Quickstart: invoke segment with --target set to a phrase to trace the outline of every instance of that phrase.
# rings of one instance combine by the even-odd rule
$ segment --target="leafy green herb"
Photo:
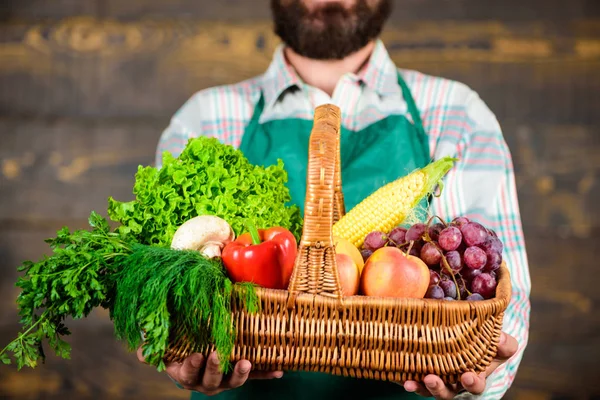
[[[116,298],[111,313],[117,337],[126,340],[130,349],[134,350],[143,344],[143,353],[148,363],[157,366],[159,371],[165,368],[163,359],[170,344],[186,339],[195,345],[196,351],[214,344],[219,356],[223,370],[229,369],[229,357],[235,341],[235,332],[231,316],[231,307],[234,296],[238,296],[249,312],[254,312],[258,309],[259,303],[253,285],[245,283],[233,285],[227,276],[219,258],[208,259],[196,251],[176,250],[166,248],[143,245],[134,245],[132,254],[123,262],[121,271],[113,277],[116,282]],[[145,332],[143,340],[140,332]]]
[[[38,262],[26,261],[18,269],[25,273],[15,284],[23,290],[16,300],[23,327],[17,338],[6,346],[0,353],[1,360],[6,364],[12,362],[8,353],[12,353],[19,370],[24,366],[35,367],[40,359],[44,362],[43,340],[47,339],[49,346],[59,357],[70,358],[70,345],[61,338],[71,333],[63,322],[68,316],[77,319],[86,317],[93,309],[100,306],[108,307],[113,296],[114,288],[105,278],[115,272],[119,261],[130,253],[130,243],[118,234],[111,231],[106,219],[93,211],[88,219],[92,230],[78,230],[71,232],[65,227],[58,231],[56,238],[46,240],[54,252]]]
[[[221,143],[216,138],[200,137],[190,140],[180,156],[176,158],[166,151],[163,156],[163,165],[160,170],[153,167],[139,167],[133,191],[137,199],[129,202],[120,202],[110,197],[108,211],[110,219],[123,224],[118,229],[121,234],[133,234],[139,243],[168,247],[175,231],[185,221],[198,215],[216,215],[226,220],[238,236],[244,231],[244,220],[251,217],[259,228],[281,226],[291,230],[299,241],[302,222],[298,206],[288,204],[291,199],[289,190],[286,186],[287,174],[281,161],[276,165],[265,167],[252,165],[241,151]]]
[[[7,365],[11,363],[11,354],[20,370],[23,366],[36,367],[40,359],[44,361],[43,339],[46,339],[50,347],[59,357],[70,359],[71,346],[62,338],[70,333],[63,321],[68,317],[75,319],[84,318],[96,307],[109,309],[118,339],[125,339],[131,350],[142,345],[147,361],[161,370],[165,367],[163,358],[168,347],[184,338],[194,344],[194,352],[213,345],[219,354],[223,370],[229,369],[228,357],[235,341],[235,330],[231,316],[231,307],[234,301],[244,305],[249,312],[257,311],[259,303],[254,286],[247,283],[232,284],[227,276],[220,259],[208,259],[195,251],[182,251],[138,244],[130,238],[111,231],[106,219],[93,211],[88,219],[92,230],[78,230],[71,233],[66,227],[58,231],[56,238],[46,240],[53,250],[53,254],[35,263],[27,261],[18,269],[25,273],[16,283],[22,290],[17,300],[23,328],[19,335],[0,352],[0,360]],[[144,342],[140,332],[146,333]]]

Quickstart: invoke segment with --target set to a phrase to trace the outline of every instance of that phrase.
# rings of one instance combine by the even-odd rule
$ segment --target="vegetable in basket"
[[[186,221],[199,215],[215,215],[228,222],[237,236],[245,229],[244,220],[251,217],[260,229],[278,225],[290,230],[298,240],[301,232],[302,220],[298,206],[289,204],[291,199],[289,190],[286,185],[288,176],[282,162],[265,167],[250,163],[242,152],[213,138],[200,136],[189,140],[187,145],[177,159],[167,152],[163,156],[163,166],[159,169],[152,167],[139,167],[133,191],[136,197],[133,201],[121,202],[109,197],[108,214],[112,220],[119,223],[118,232],[132,236],[141,244],[169,246],[176,230]]]
[[[222,218],[210,215],[201,215],[193,218],[185,222],[178,228],[173,237],[170,248],[182,250],[196,250],[207,257],[212,258],[221,256],[221,252],[225,245],[226,245],[235,239],[235,234],[229,224]]]
[[[287,229],[280,227],[273,227],[266,229],[257,229],[253,223],[248,221],[249,232],[242,234],[234,241],[226,245],[222,253],[222,259],[225,267],[233,282],[252,282],[262,287],[276,289],[287,289],[293,270],[297,252],[297,245],[294,235]]]
[[[446,174],[453,166],[456,159],[449,157],[444,157],[425,166],[380,188],[359,203],[333,225],[333,235],[350,240],[355,246],[360,247],[368,233],[379,230],[388,232],[397,225],[403,222],[423,198],[432,192]]]
[[[193,340],[196,347],[214,345],[220,357],[221,367],[225,371],[230,367],[228,358],[236,337],[231,311],[234,300],[239,301],[251,313],[259,309],[259,304],[252,284],[243,282],[234,284],[228,278],[219,257],[209,258],[194,250],[179,250],[155,246],[135,244],[131,255],[124,260],[119,271],[113,277],[116,286],[114,303],[110,311],[114,323],[116,338],[124,340],[131,351],[141,347],[147,363],[156,366],[158,370],[165,369],[166,358],[170,345],[181,340]],[[144,331],[143,341],[139,331]]]

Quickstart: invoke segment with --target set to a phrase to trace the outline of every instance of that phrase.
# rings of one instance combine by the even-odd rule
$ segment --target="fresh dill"
[[[135,244],[131,255],[122,261],[120,271],[114,275],[116,294],[111,313],[117,337],[125,340],[132,351],[142,345],[145,361],[161,370],[165,369],[164,356],[170,345],[182,339],[190,341],[194,348],[204,348],[214,344],[224,371],[229,368],[229,357],[235,341],[235,328],[232,323],[232,306],[235,296],[243,296],[243,303],[249,312],[256,312],[259,304],[253,285],[246,283],[232,284],[225,272],[220,258],[207,258],[198,252],[189,250],[175,250],[167,248]]]

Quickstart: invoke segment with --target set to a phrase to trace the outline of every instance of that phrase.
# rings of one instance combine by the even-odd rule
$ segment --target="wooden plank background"
[[[85,227],[90,209],[105,212],[108,195],[124,200],[131,198],[133,176],[139,164],[151,164],[158,137],[175,110],[196,91],[206,87],[238,81],[263,72],[278,42],[270,31],[268,1],[148,0],[54,0],[5,0],[0,6],[0,341],[2,348],[17,332],[15,301],[16,266],[25,259],[37,259],[49,251],[42,241],[62,226]],[[487,0],[399,0],[383,38],[397,65],[462,81],[477,90],[499,118],[513,154],[532,276],[531,338],[517,378],[507,399],[588,399],[600,397],[597,367],[600,356],[600,293],[595,275],[600,227],[598,172],[600,159],[600,4],[597,0]],[[166,377],[140,364],[113,339],[112,326],[105,313],[98,312],[85,321],[72,321],[73,360],[63,361],[50,356],[46,364],[33,371],[0,366],[0,398],[38,399],[81,398],[187,398],[186,394],[174,388]]]

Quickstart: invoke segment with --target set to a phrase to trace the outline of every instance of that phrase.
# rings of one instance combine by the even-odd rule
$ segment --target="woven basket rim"
[[[472,301],[464,299],[452,301],[441,299],[400,297],[388,297],[368,296],[359,294],[350,296],[341,296],[341,304],[347,306],[371,305],[375,306],[402,307],[410,306],[415,307],[429,307],[433,305],[441,305],[462,311],[466,311],[470,310],[474,307],[487,307],[494,305],[504,309],[509,304],[511,296],[511,278],[510,271],[505,261],[503,261],[500,268],[496,271],[497,275],[497,282],[496,295],[491,298],[482,300]],[[307,301],[318,303],[323,303],[338,304],[340,300],[329,296],[325,296],[317,293],[312,293],[302,292],[295,295],[295,300],[300,302]],[[259,297],[265,297],[283,295],[289,296],[292,294],[286,289],[276,289],[260,287],[256,287],[256,292]]]

